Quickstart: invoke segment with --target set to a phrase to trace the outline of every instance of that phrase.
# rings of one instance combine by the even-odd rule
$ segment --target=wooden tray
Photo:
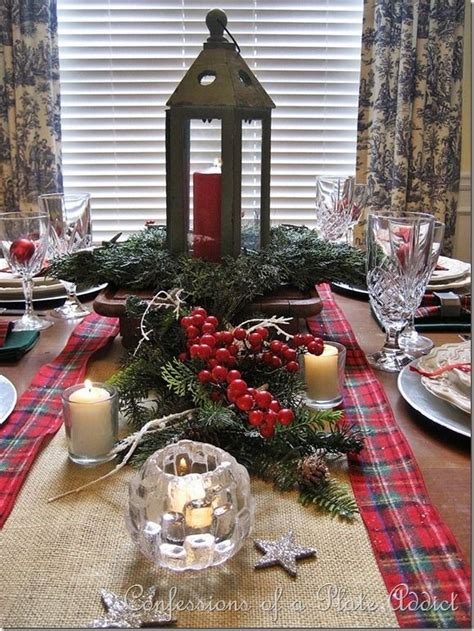
[[[261,314],[265,316],[281,316],[294,318],[286,328],[290,333],[303,332],[307,331],[306,324],[306,318],[317,315],[324,306],[315,288],[307,292],[303,292],[291,286],[283,286],[270,295],[258,298],[243,311],[237,319],[249,318],[254,314]],[[110,317],[120,317],[120,330],[123,345],[127,348],[135,348],[139,338],[139,320],[127,317],[125,309],[126,300],[130,295],[134,295],[144,300],[150,300],[153,296],[153,292],[148,290],[112,289],[108,287],[101,291],[94,301],[93,308],[98,314]]]

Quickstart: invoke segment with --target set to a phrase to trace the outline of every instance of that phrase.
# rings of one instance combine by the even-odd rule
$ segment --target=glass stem
[[[415,330],[415,316],[416,315],[412,314],[408,323],[404,330],[404,334],[412,334]]]
[[[34,317],[33,302],[33,281],[31,277],[22,277],[22,284],[25,301],[25,310],[24,317]]]
[[[66,286],[67,298],[70,301],[76,301],[76,291],[77,287],[75,283],[71,282],[67,282]]]
[[[399,341],[398,341],[400,333],[396,328],[388,326],[386,330],[386,336],[384,344],[384,349],[390,351],[400,351]]]

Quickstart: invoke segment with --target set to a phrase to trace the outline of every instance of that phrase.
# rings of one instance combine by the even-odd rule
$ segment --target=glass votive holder
[[[107,462],[116,456],[111,452],[118,437],[118,423],[119,399],[117,389],[107,384],[87,381],[83,384],[69,387],[62,394],[63,415],[68,445],[68,451],[69,457],[74,463],[86,466],[91,466]]]
[[[140,470],[131,480],[129,488],[129,507],[126,517],[127,529],[143,554],[158,565],[175,571],[198,570],[224,563],[240,549],[252,529],[254,514],[254,500],[250,492],[250,482],[247,470],[229,454],[213,445],[187,440],[183,440],[167,446],[151,455]]]
[[[310,408],[319,409],[330,409],[338,406],[344,400],[342,396],[345,376],[346,348],[341,343],[330,341],[324,341],[324,351],[320,356],[309,353],[305,353],[302,357],[302,365],[306,390],[305,404]]]

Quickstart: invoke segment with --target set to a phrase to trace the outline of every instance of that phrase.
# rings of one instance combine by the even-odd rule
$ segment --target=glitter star
[[[280,565],[293,577],[297,577],[297,569],[296,560],[305,558],[316,555],[316,550],[313,548],[306,548],[296,545],[294,539],[293,532],[289,531],[278,540],[274,541],[262,540],[254,540],[256,547],[266,554],[255,564],[255,569],[264,568],[275,565]]]
[[[156,588],[153,586],[147,590],[142,598],[133,599],[133,605],[121,598],[114,593],[104,589],[101,590],[101,596],[103,604],[106,610],[106,615],[97,619],[93,620],[89,626],[93,628],[131,628],[168,626],[173,625],[176,621],[167,614],[158,611],[152,606]]]

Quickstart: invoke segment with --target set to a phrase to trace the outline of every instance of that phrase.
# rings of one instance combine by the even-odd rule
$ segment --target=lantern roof
[[[206,23],[210,32],[210,36],[204,44],[203,49],[191,66],[167,102],[167,107],[213,107],[253,109],[268,109],[276,107],[274,103],[239,53],[237,43],[228,41],[223,34],[226,29],[227,19],[226,14],[218,9],[214,9],[207,14]]]

